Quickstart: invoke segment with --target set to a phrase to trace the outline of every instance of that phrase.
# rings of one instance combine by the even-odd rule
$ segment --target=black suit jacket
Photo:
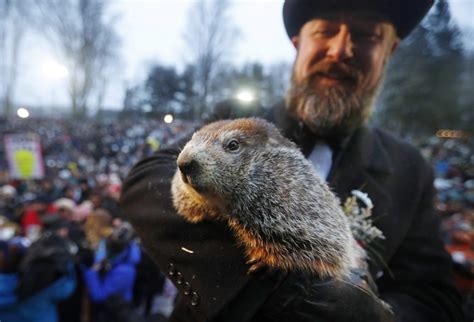
[[[451,281],[451,264],[439,236],[439,219],[433,208],[432,170],[414,148],[384,132],[362,127],[342,143],[334,147],[336,151],[328,181],[334,192],[343,200],[355,189],[368,193],[374,204],[373,214],[376,225],[384,232],[386,239],[382,242],[381,261],[371,264],[370,269],[376,279],[381,298],[391,304],[399,321],[461,321],[460,299]],[[285,274],[248,275],[242,249],[237,246],[233,235],[223,223],[209,222],[190,224],[175,213],[170,200],[170,181],[176,169],[175,161],[182,143],[161,151],[137,164],[132,170],[123,188],[121,206],[136,229],[145,247],[163,272],[168,275],[180,291],[179,299],[171,321],[250,321],[265,305],[286,278]],[[296,142],[304,152],[310,151],[315,139],[296,121],[287,116],[281,105],[272,110],[268,118],[278,126],[283,134]]]

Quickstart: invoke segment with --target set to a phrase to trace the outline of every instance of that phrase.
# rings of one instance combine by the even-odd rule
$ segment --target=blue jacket
[[[15,292],[18,282],[18,276],[16,273],[6,274],[0,274],[0,321],[17,322],[58,322],[57,302],[70,296],[76,287],[76,283],[74,270],[71,266],[70,272],[66,275],[55,281],[49,286],[45,288],[23,302],[19,302]]]
[[[128,247],[117,256],[111,263],[112,268],[104,275],[101,275],[97,270],[90,268],[84,268],[84,278],[91,300],[96,303],[102,302],[112,295],[121,295],[126,301],[131,301],[136,273],[136,266],[140,260],[141,254],[139,247],[135,243],[131,243]]]

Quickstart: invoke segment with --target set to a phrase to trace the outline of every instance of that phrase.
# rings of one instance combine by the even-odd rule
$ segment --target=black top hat
[[[290,38],[298,34],[302,26],[308,21],[321,15],[341,11],[364,11],[375,12],[384,16],[394,25],[400,38],[406,37],[422,19],[426,14],[434,2],[434,0],[285,0],[283,8],[283,14],[284,22],[287,33]]]

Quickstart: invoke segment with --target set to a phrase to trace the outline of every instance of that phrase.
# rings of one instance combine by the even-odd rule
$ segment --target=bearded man
[[[296,143],[342,201],[351,196],[351,191],[360,190],[372,199],[374,223],[386,236],[379,244],[377,260],[369,262],[370,272],[378,288],[378,296],[364,287],[364,280],[317,280],[295,272],[285,273],[247,274],[248,266],[231,233],[223,223],[209,222],[189,224],[174,212],[170,197],[170,186],[181,144],[161,151],[138,164],[131,172],[123,190],[122,207],[136,228],[146,249],[160,267],[178,287],[180,296],[170,321],[427,321],[462,321],[459,296],[452,283],[450,261],[439,236],[439,219],[434,212],[433,199],[432,170],[414,148],[383,131],[366,127],[387,62],[399,43],[420,21],[432,5],[432,0],[346,0],[330,1],[286,0],[283,9],[285,28],[297,52],[289,91],[285,103],[275,107],[267,117],[289,138]]]

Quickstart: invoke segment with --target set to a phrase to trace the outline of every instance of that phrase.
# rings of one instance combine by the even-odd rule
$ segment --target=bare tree
[[[188,17],[188,23],[185,30],[184,39],[188,48],[188,54],[192,59],[192,63],[196,69],[196,90],[198,94],[198,101],[195,105],[194,117],[201,117],[204,112],[206,107],[210,107],[214,102],[213,98],[214,80],[226,57],[231,51],[232,47],[235,46],[238,31],[232,22],[230,15],[230,0],[208,1],[203,0],[196,2],[190,7]]]
[[[52,42],[59,49],[69,71],[69,91],[73,115],[86,115],[91,96],[96,89],[97,104],[101,104],[102,98],[106,88],[107,78],[106,72],[108,67],[116,61],[119,39],[114,29],[114,18],[107,18],[108,0],[36,0],[36,5],[39,10],[37,21],[40,28]]]
[[[272,64],[267,67],[267,78],[265,86],[266,97],[264,103],[267,106],[271,106],[282,100],[282,99],[286,92],[290,81],[291,67],[291,63],[285,61],[281,61]]]
[[[5,118],[11,115],[12,106],[14,99],[14,95],[18,73],[18,64],[19,66],[21,44],[25,34],[28,9],[27,5],[24,1],[0,0],[0,89],[0,102],[2,102]]]

